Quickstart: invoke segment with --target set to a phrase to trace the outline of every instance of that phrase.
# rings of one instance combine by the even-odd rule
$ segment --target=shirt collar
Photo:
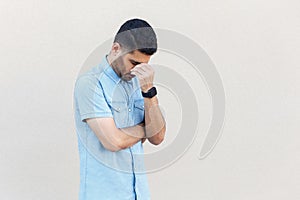
[[[107,59],[107,55],[105,55],[102,62],[104,66],[106,66],[104,70],[104,73],[110,77],[115,83],[118,83],[121,79],[116,73],[113,69],[111,65],[109,64]]]

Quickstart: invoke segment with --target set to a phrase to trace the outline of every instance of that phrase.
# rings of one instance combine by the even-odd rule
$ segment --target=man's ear
[[[111,50],[114,56],[118,56],[121,52],[121,47],[119,43],[115,42],[114,44],[113,42],[112,49]]]

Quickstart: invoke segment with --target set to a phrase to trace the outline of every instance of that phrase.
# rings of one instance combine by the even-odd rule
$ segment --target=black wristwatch
[[[155,87],[151,87],[153,88],[149,89],[145,94],[142,90],[142,96],[146,98],[151,98],[157,95],[157,91]]]

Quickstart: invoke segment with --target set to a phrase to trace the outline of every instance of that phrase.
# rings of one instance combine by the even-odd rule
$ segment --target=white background
[[[200,133],[194,143],[182,158],[169,167],[148,176],[152,199],[157,200],[173,199],[234,200],[280,200],[284,199],[295,200],[300,199],[300,126],[300,71],[299,67],[300,29],[300,3],[295,0],[270,0],[260,1],[256,0],[164,1],[85,1],[28,1],[0,0],[0,7],[0,86],[1,96],[0,135],[0,200],[67,200],[77,199],[79,188],[79,161],[76,136],[73,118],[73,85],[81,66],[90,53],[101,43],[114,35],[121,24],[132,17],[139,17],[147,20],[152,26],[171,30],[184,34],[199,44],[207,53],[214,62],[222,78],[226,94],[226,121],[222,136],[212,154],[202,161],[197,158],[211,115],[209,96],[202,82],[198,88],[197,98],[200,102]],[[175,119],[169,116],[168,130],[165,143],[169,143],[174,136]],[[161,95],[161,104],[167,109],[168,95]],[[164,64],[169,64],[166,55]],[[148,145],[147,150],[156,149]],[[190,84],[198,81],[191,79]]]

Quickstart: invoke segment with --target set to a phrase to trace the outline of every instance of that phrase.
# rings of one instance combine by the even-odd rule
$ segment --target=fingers
[[[136,76],[138,78],[140,86],[142,91],[148,91],[149,89],[149,88],[153,87],[154,72],[153,68],[149,65],[144,63],[137,65],[132,69],[131,70],[131,74]]]
[[[133,69],[138,70],[146,72],[148,70],[146,66],[148,65],[139,64],[140,65],[138,65],[132,69],[135,70]]]
[[[152,75],[150,74],[154,73],[154,71],[152,67],[150,65],[146,64],[140,64],[136,66],[132,69],[131,70],[132,74],[137,75],[143,76]]]
[[[143,72],[136,70],[131,70],[131,74],[137,76],[143,76]]]
[[[143,69],[139,68],[135,68],[131,70],[131,74],[135,75],[139,77],[144,77],[146,73]]]

